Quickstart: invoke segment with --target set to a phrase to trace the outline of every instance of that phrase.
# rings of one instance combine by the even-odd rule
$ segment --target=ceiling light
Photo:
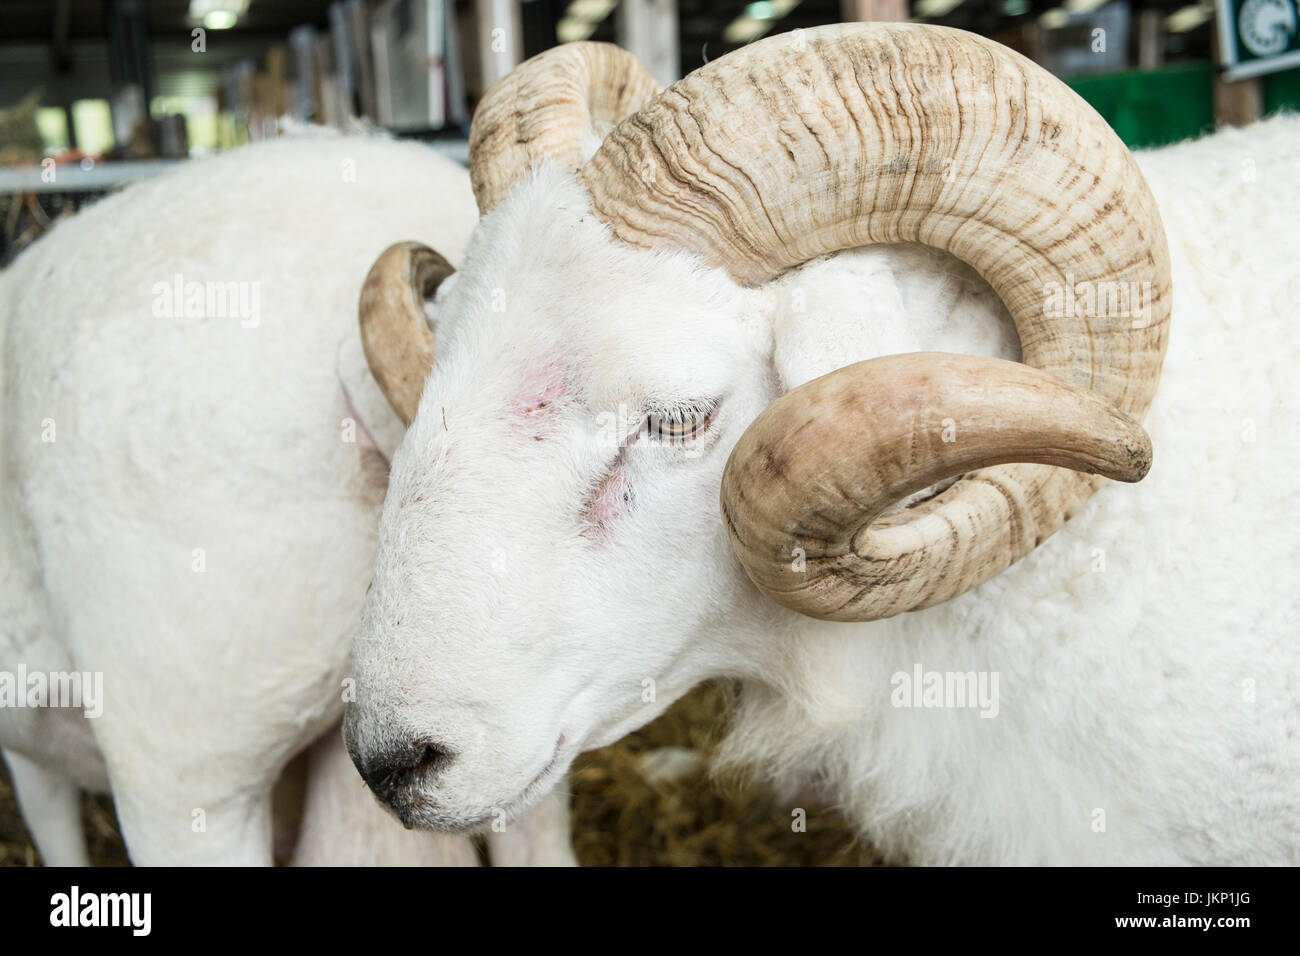
[[[1045,30],[1059,29],[1068,25],[1070,16],[1064,7],[1057,7],[1049,10],[1040,15],[1038,19],[1038,25]]]
[[[207,22],[207,18],[214,13],[229,15],[235,19],[245,14],[248,9],[250,0],[190,0],[188,8],[188,17],[193,21],[198,22],[202,21],[212,29],[224,29],[233,24],[233,18],[227,26],[217,26]],[[225,17],[218,17],[216,21],[221,22]]]
[[[723,37],[726,42],[732,44],[742,44],[750,42],[766,34],[776,26],[776,21],[786,16],[799,4],[800,0],[756,0],[746,6],[744,13],[729,23],[724,30]]]
[[[1210,19],[1213,15],[1214,8],[1212,6],[1190,5],[1179,9],[1167,17],[1165,21],[1165,26],[1169,33],[1184,33],[1199,27]]]
[[[760,37],[769,31],[773,25],[770,20],[761,20],[746,16],[741,16],[732,21],[724,30],[723,37],[727,43],[736,44],[742,44],[750,42]]]
[[[562,43],[582,41],[590,37],[595,31],[597,24],[590,22],[566,17],[559,22],[556,29],[557,39]]]
[[[917,16],[934,18],[945,16],[960,6],[963,0],[917,0],[914,11]]]
[[[572,0],[564,14],[564,19],[572,19],[595,24],[604,21],[616,6],[617,0]]]
[[[230,29],[236,24],[238,17],[234,12],[227,10],[212,10],[204,15],[203,23],[206,28],[216,30]]]

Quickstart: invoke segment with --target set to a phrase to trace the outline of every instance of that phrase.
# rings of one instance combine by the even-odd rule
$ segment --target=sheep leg
[[[136,866],[268,866],[272,864],[271,845],[271,796],[269,784],[264,788],[242,791],[217,798],[196,799],[191,793],[174,794],[122,783],[114,776],[113,791],[122,834],[132,861]]]
[[[365,786],[346,751],[339,724],[335,725],[313,744],[309,751],[305,802],[293,862],[294,866],[478,866],[477,852],[468,836],[406,831],[400,823],[383,810]]]
[[[8,766],[21,813],[36,847],[46,866],[89,866],[89,859],[81,820],[80,789],[74,781],[62,774],[47,768],[14,751],[4,750],[3,757]]]
[[[569,798],[566,788],[567,779],[537,805],[500,832],[489,832],[487,839],[490,862],[495,866],[578,866],[573,850],[570,829]]]

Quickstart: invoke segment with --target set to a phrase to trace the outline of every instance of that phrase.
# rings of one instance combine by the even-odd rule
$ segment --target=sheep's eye
[[[653,411],[647,416],[643,425],[644,432],[651,440],[675,444],[686,443],[702,435],[712,423],[717,409],[717,402],[708,402],[659,411]]]

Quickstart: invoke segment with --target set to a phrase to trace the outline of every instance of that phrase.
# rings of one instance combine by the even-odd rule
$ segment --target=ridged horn
[[[1140,480],[1151,466],[1151,445],[1142,427],[1097,394],[1067,386],[1049,373],[1001,359],[937,353],[908,353],[860,362],[809,382],[778,399],[743,434],[724,473],[722,496],[734,549],[758,587],[782,603],[811,616],[837,620],[859,620],[861,600],[889,591],[913,609],[931,605],[965,582],[947,580],[946,575],[997,563],[1003,542],[987,522],[1008,520],[1013,545],[1029,551],[1054,515],[1034,485],[992,466],[1015,461],[1057,466],[1128,482]],[[955,474],[967,474],[963,481],[1000,499],[1008,511],[960,512],[960,525],[951,508],[924,503],[914,509],[885,514],[894,504]],[[934,573],[927,550],[916,545],[932,535],[957,542],[953,566]],[[770,550],[773,541],[790,542],[777,561]]]
[[[481,215],[495,207],[519,178],[540,161],[550,159],[576,171],[585,159],[584,148],[588,142],[598,142],[609,130],[659,92],[660,87],[635,56],[609,43],[578,42],[560,45],[531,58],[493,85],[484,95],[474,115],[469,138],[471,180]]]
[[[369,271],[360,295],[359,312],[363,350],[376,381],[403,423],[409,425],[415,416],[425,382],[434,362],[434,335],[424,311],[424,301],[434,296],[438,286],[455,271],[443,256],[421,243],[408,241],[392,245],[379,257]]]
[[[576,170],[592,137],[597,140],[660,89],[635,56],[607,43],[574,43],[555,48],[530,59],[494,85],[481,100],[470,130],[470,175],[480,213],[487,213],[532,166],[544,160],[554,160]],[[361,296],[362,341],[373,373],[398,415],[408,424],[413,419],[424,383],[434,359],[434,339],[423,312],[423,302],[453,270],[444,258],[424,245],[407,242],[391,246],[372,267]]]
[[[626,243],[691,251],[746,285],[757,285],[819,255],[875,243],[921,243],[949,252],[973,266],[1003,300],[1018,329],[1024,361],[1071,390],[1042,393],[1067,421],[1082,427],[1100,420],[1076,414],[1077,391],[1086,391],[1137,420],[1154,397],[1166,343],[1171,299],[1168,250],[1155,202],[1131,155],[1098,114],[1051,74],[999,44],[962,31],[916,24],[854,24],[793,32],[753,43],[692,73],[617,126],[581,172],[596,212]],[[728,462],[721,507],[738,557],[755,583],[777,601],[811,616],[866,621],[946,601],[995,576],[1054,532],[1099,488],[1099,478],[1040,464],[999,464],[962,478],[937,497],[864,530],[881,503],[846,486],[811,525],[794,484],[782,483],[788,508],[779,512],[758,504],[763,472],[749,457],[786,440],[779,431],[801,416],[788,413],[756,422]],[[988,438],[973,453],[901,458],[913,473],[890,480],[894,491],[997,461],[1078,465],[1048,456],[1060,436],[1046,407],[1036,409],[1037,440],[1017,420],[1013,403],[987,402],[964,426]],[[840,441],[799,443],[800,476],[833,474],[849,482],[839,459],[848,458],[870,476],[881,452],[865,434],[856,444],[839,431]],[[919,391],[913,399],[937,403],[913,421],[930,428],[946,399]],[[881,389],[870,367],[859,364],[842,375],[868,377],[846,393]],[[819,414],[858,416],[853,400],[818,402]],[[1018,436],[1003,455],[994,448],[1004,428]],[[792,570],[794,548],[804,548],[805,570]],[[936,450],[932,435],[916,433],[918,448]],[[813,485],[803,489],[811,502],[831,492]]]

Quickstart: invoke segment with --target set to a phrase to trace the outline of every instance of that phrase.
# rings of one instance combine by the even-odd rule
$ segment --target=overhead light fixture
[[[188,11],[189,18],[192,22],[201,23],[208,29],[221,30],[232,28],[241,16],[247,12],[251,0],[190,0]]]
[[[1183,7],[1168,16],[1165,20],[1165,27],[1169,33],[1181,33],[1188,32],[1202,25],[1212,18],[1215,7],[1197,4]]]
[[[617,5],[618,0],[572,0],[556,28],[557,39],[562,43],[582,41],[588,39],[595,31],[598,25],[605,20]]]
[[[1107,4],[1111,0],[1066,0],[1065,4],[1065,8],[1068,13],[1072,15],[1084,15],[1092,12]]]
[[[563,19],[572,19],[597,24],[605,20],[617,4],[617,0],[572,0],[565,12]]]
[[[772,27],[768,20],[761,20],[746,16],[741,16],[729,23],[722,34],[726,43],[743,44],[753,41],[767,32]]]
[[[593,22],[585,21],[566,17],[557,24],[556,32],[557,38],[561,43],[576,42],[585,40],[593,34],[598,24]]]
[[[756,0],[747,5],[742,15],[731,21],[723,31],[723,38],[728,44],[744,44],[759,38],[772,30],[777,21],[785,17],[797,6],[800,0]]]
[[[914,9],[915,15],[930,18],[943,17],[955,10],[965,0],[917,0]]]
[[[1064,7],[1057,7],[1048,10],[1041,14],[1037,21],[1039,26],[1046,30],[1058,29],[1067,26],[1070,19],[1070,15]]]

